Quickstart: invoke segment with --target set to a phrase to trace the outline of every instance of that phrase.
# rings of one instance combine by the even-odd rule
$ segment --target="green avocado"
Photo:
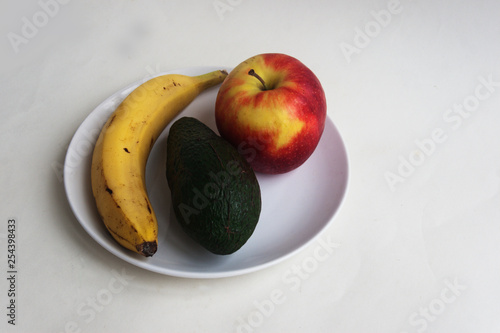
[[[243,156],[230,144],[197,119],[190,117],[183,117],[172,124],[167,140],[166,174],[176,218],[184,231],[199,244],[211,252],[216,254],[225,255],[233,253],[242,247],[252,235],[259,219],[261,208],[261,195],[259,183],[253,170]]]

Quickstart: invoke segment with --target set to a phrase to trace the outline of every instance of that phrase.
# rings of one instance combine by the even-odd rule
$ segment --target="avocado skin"
[[[171,194],[174,211],[178,222],[186,233],[199,244],[214,254],[225,255],[233,253],[242,247],[253,233],[259,219],[261,208],[261,195],[259,183],[252,168],[233,146],[219,136],[203,123],[193,117],[182,117],[171,126],[167,141],[166,175]]]

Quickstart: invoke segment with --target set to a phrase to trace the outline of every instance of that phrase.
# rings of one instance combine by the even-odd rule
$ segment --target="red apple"
[[[256,172],[271,174],[286,173],[302,165],[313,153],[323,133],[326,115],[326,100],[323,88],[315,74],[301,62],[293,57],[283,54],[269,53],[255,56],[243,62],[233,69],[222,84],[217,95],[215,110],[216,124],[220,135],[238,149],[251,165]]]

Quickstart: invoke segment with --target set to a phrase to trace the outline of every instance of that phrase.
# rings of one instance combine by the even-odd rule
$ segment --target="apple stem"
[[[251,70],[247,73],[250,75],[255,77],[262,83],[264,90],[268,90],[266,86],[265,81],[256,73],[255,73],[254,69],[249,69]]]

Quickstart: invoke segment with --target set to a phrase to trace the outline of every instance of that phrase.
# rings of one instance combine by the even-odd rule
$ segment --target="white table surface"
[[[0,332],[394,332],[500,332],[500,283],[500,135],[498,129],[500,122],[500,2],[492,0],[437,1],[423,0],[341,1],[147,0],[121,1],[32,0],[2,2],[0,26],[1,67],[0,88],[1,195],[0,206]],[[217,279],[185,279],[157,274],[132,266],[104,250],[80,227],[67,202],[60,172],[68,144],[79,125],[102,100],[121,88],[148,75],[190,66],[234,66],[253,55],[266,52],[282,52],[298,58],[317,74],[327,94],[328,114],[342,134],[349,157],[350,175],[348,192],[342,207],[326,231],[302,252],[272,267],[246,275]],[[7,236],[8,219],[16,220],[16,297],[8,297]],[[310,266],[321,241],[337,244],[327,258]],[[16,307],[15,327],[8,323],[9,301],[14,298]]]

